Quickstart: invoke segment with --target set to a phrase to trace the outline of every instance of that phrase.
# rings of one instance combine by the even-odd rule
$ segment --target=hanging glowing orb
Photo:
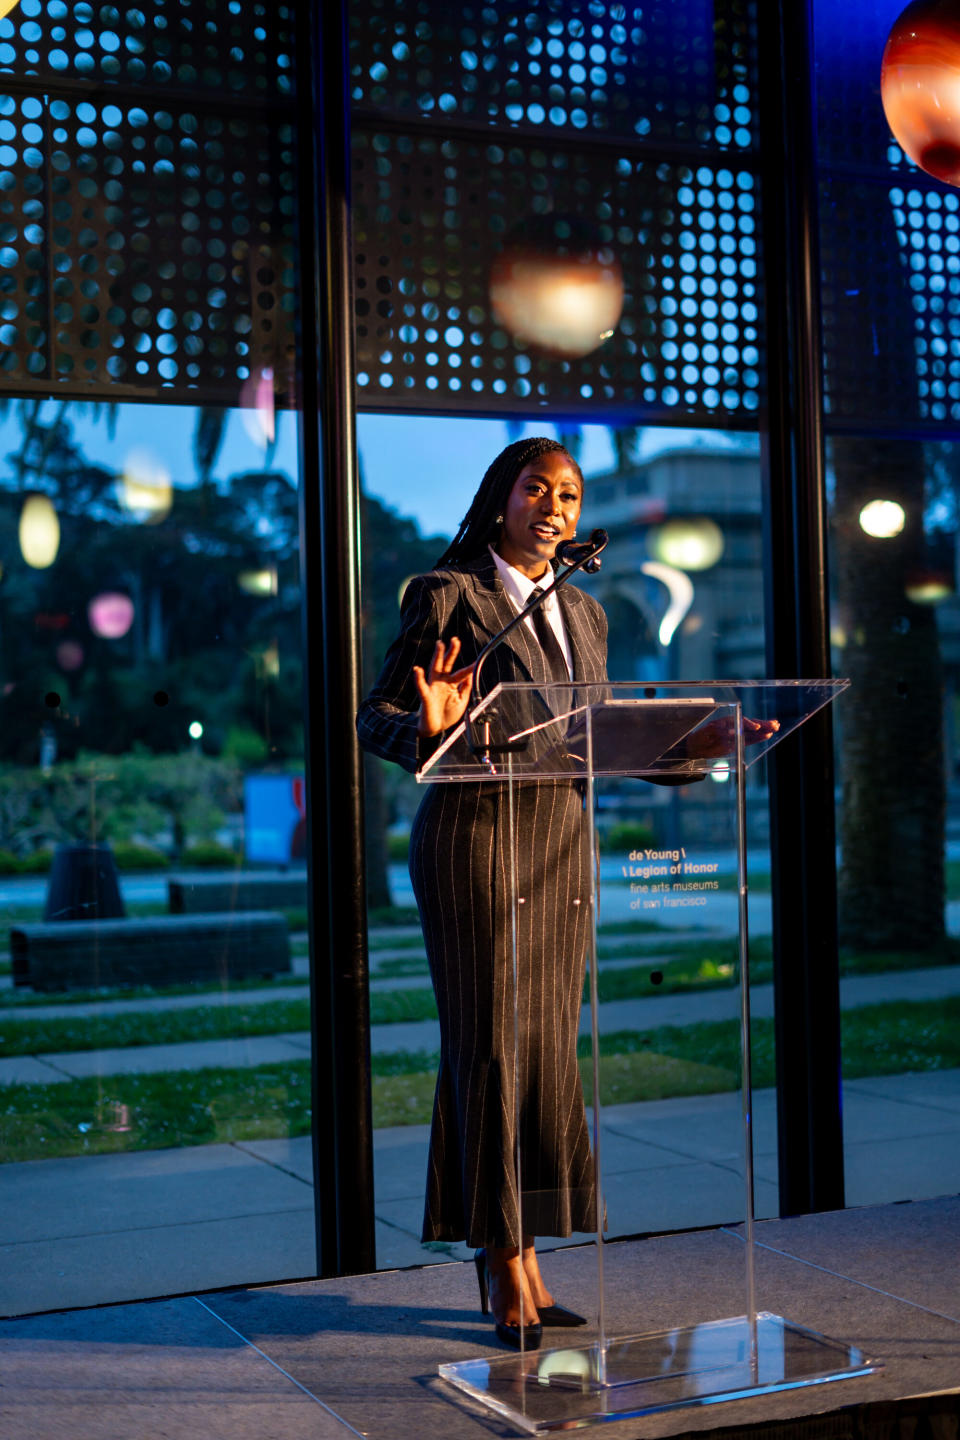
[[[240,396],[241,416],[244,427],[253,443],[265,451],[274,442],[276,434],[274,375],[272,368],[267,367],[253,373],[243,384]]]
[[[88,606],[88,620],[93,633],[103,638],[116,639],[123,637],[130,630],[134,616],[134,606],[129,596],[116,592],[104,592],[91,600]]]
[[[31,495],[25,500],[21,513],[19,525],[19,542],[24,561],[33,568],[44,569],[53,564],[58,552],[60,540],[60,526],[56,512],[50,499],[44,495]]]
[[[517,339],[549,354],[564,358],[579,358],[594,351],[613,334],[621,315],[624,297],[622,266],[611,248],[603,243],[591,227],[576,217],[554,214],[531,217],[514,229],[492,267],[489,290],[494,318]]]
[[[866,504],[860,511],[859,522],[865,533],[875,538],[892,538],[901,533],[905,524],[905,512],[902,506],[894,501],[876,499]]]
[[[883,54],[881,73],[881,96],[887,120],[898,143],[916,164],[941,181],[960,186],[960,12],[954,0],[913,0],[893,24]]]
[[[135,448],[125,458],[119,493],[120,502],[125,511],[141,523],[158,523],[167,516],[173,504],[173,489],[170,475],[161,462],[147,450]]]
[[[690,517],[669,520],[654,531],[650,538],[650,548],[655,557],[663,563],[687,571],[702,571],[710,568],[718,562],[724,552],[724,536],[716,523],[707,517]]]
[[[57,646],[55,651],[57,662],[63,671],[72,672],[77,670],[82,666],[84,659],[84,651],[82,646],[78,641],[67,640],[62,642]]]

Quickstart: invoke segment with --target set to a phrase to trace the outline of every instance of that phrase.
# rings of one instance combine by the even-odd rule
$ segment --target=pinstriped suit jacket
[[[512,620],[516,613],[489,552],[475,560],[414,578],[406,589],[401,608],[401,631],[389,650],[375,686],[358,713],[358,733],[362,746],[414,773],[440,741],[421,741],[416,733],[419,699],[412,676],[413,664],[428,665],[436,641],[458,636],[462,645],[460,664],[469,665],[492,637]],[[557,595],[570,641],[575,682],[605,683],[607,619],[599,603],[583,591],[567,585]],[[488,657],[481,676],[485,692],[499,682],[549,683],[551,677],[539,644],[526,625],[521,625]]]
[[[561,1235],[593,1227],[592,1161],[576,1058],[576,1039],[586,945],[590,867],[580,794],[572,782],[525,783],[517,789],[518,883],[525,898],[518,920],[519,1069],[515,1088],[508,853],[499,783],[428,785],[411,833],[410,872],[421,916],[440,1020],[441,1060],[434,1107],[423,1240],[467,1239],[471,1245],[518,1243],[520,1232]],[[516,614],[489,552],[472,562],[435,571],[412,580],[402,602],[400,633],[389,649],[379,679],[358,713],[358,733],[365,748],[414,772],[440,741],[419,741],[416,730],[419,703],[411,666],[428,665],[435,643],[460,637],[462,663],[468,664]],[[582,591],[565,587],[557,594],[569,638],[576,682],[605,683],[606,617],[598,603]],[[482,677],[485,693],[501,682],[550,683],[547,661],[535,636],[522,624],[489,656]],[[522,1155],[518,1177],[515,1162],[518,1146]]]

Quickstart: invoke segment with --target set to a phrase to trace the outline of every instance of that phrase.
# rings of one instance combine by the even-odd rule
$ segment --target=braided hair
[[[495,542],[499,536],[502,517],[511,491],[518,477],[528,465],[545,453],[558,452],[569,460],[583,484],[583,478],[578,464],[559,441],[541,436],[518,440],[510,444],[496,457],[487,470],[454,539],[436,563],[436,568],[474,559],[483,554],[488,545]]]

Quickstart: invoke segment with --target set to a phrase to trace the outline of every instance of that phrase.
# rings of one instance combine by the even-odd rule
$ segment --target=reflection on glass
[[[723,533],[718,525],[706,516],[669,520],[658,529],[651,538],[651,547],[657,559],[666,564],[686,570],[699,571],[708,569],[720,560],[724,549]]]
[[[19,525],[19,543],[22,556],[29,567],[36,569],[45,569],[53,565],[58,553],[60,542],[60,526],[56,510],[48,496],[39,494],[29,496],[23,504]]]
[[[173,487],[169,472],[160,460],[148,450],[138,447],[131,450],[125,458],[120,484],[120,501],[126,511],[135,519],[143,523],[154,524],[163,520],[170,511],[173,501]]]
[[[32,1162],[15,1180],[43,1200],[37,1236],[44,1258],[5,1273],[4,1302],[21,1311],[98,1302],[307,1272],[313,1264],[303,767],[297,493],[293,427],[283,433],[269,474],[236,412],[118,404],[113,431],[85,407],[59,401],[14,402],[0,416],[0,443],[13,462],[0,484],[0,527],[8,537],[0,599],[0,888],[11,962],[0,978],[0,1020],[12,1052],[0,1060],[4,1097],[0,1152],[7,1163]],[[266,1202],[288,1217],[267,1235],[242,1196],[276,1162],[285,1179]],[[150,1265],[124,1266],[116,1236],[149,1231]],[[81,1212],[85,1224],[84,1264],[65,1263],[60,1247]],[[191,1177],[200,1167],[206,1182],[190,1228],[179,1229]],[[161,1244],[151,1229],[158,1205],[174,1220]],[[298,1036],[278,1065],[275,1034]],[[272,792],[255,811],[247,803],[257,785]]]
[[[610,337],[620,320],[624,296],[622,268],[619,260],[582,219],[565,215],[531,216],[512,232],[491,268],[490,297],[495,318],[514,336],[543,351],[570,359],[591,353]]]
[[[88,606],[88,617],[91,631],[96,635],[106,639],[117,639],[123,637],[130,630],[134,617],[134,606],[129,596],[118,592],[104,592],[91,600]]]
[[[851,688],[835,715],[838,789],[839,915],[843,970],[856,978],[864,1002],[883,976],[877,1003],[843,1011],[844,1149],[847,1204],[870,1204],[954,1193],[959,1183],[955,1126],[946,1109],[957,1090],[956,1020],[957,896],[958,706],[960,611],[956,594],[959,468],[955,444],[859,435],[836,436],[829,445],[832,634],[835,671],[851,677]],[[909,1105],[916,1122],[907,1136],[895,1124],[896,1105]],[[931,998],[919,1000],[920,984]]]
[[[955,185],[960,183],[960,19],[953,8],[939,0],[913,0],[893,23],[883,54],[881,72],[881,95],[886,118],[899,144],[914,162],[937,179]]]
[[[619,1161],[608,1211],[612,1235],[729,1219],[742,1159],[737,1142],[737,1067],[729,1052],[729,1030],[735,1030],[736,870],[729,820],[732,801],[728,766],[719,758],[705,781],[676,788],[623,778],[606,782],[597,819],[603,887],[601,953],[604,1094],[635,1132],[612,1142]],[[668,678],[765,674],[759,447],[755,437],[585,428],[559,437],[576,447],[587,479],[580,535],[602,526],[611,536],[600,573],[582,582],[607,612],[609,677],[655,684]],[[371,892],[371,967],[376,1005],[421,1019],[420,1054],[403,1051],[387,1026],[381,1033],[385,1054],[374,1054],[374,1124],[410,1154],[411,1196],[402,1208],[405,1225],[415,1235],[420,1225],[419,1175],[423,1172],[435,1073],[429,1051],[439,1046],[427,962],[419,938],[406,862],[411,822],[421,797],[413,778],[373,760],[367,768],[367,877]],[[442,422],[361,417],[358,434],[368,492],[364,502],[364,664],[369,687],[398,625],[400,599],[410,576],[428,571],[448,542],[436,534],[442,516],[456,526],[449,461],[461,432],[472,453],[493,454],[506,436],[502,424],[464,421],[446,430]],[[752,773],[748,822],[753,850],[750,879],[758,981],[769,984],[771,963],[766,773],[762,762]],[[709,569],[666,568],[655,555],[656,536],[671,522],[721,536],[723,549]],[[761,1214],[776,1213],[777,1182],[772,1049],[760,1072],[759,1129],[764,1154],[758,1189]],[[718,1187],[682,1183],[694,1172],[656,1163],[665,1133],[681,1137],[689,1167],[716,1165],[700,1142],[708,1131],[733,1159]],[[644,854],[687,847],[687,863],[719,867],[678,878],[691,889],[674,889],[678,877],[624,877],[622,867],[658,865]],[[693,1009],[704,1002],[721,1030],[716,1051],[698,1052]],[[379,1263],[436,1259],[432,1251],[388,1244]],[[664,1004],[671,1005],[678,1035],[648,1045]],[[581,1032],[580,1061],[588,1100],[591,1080]],[[664,884],[670,893],[630,891],[630,884]],[[653,1149],[646,1146],[644,1126],[654,1134]],[[708,909],[716,924],[698,923]]]
[[[868,501],[860,511],[859,522],[865,533],[875,538],[893,538],[903,530],[906,519],[906,513],[902,505],[895,501],[879,499]]]
[[[276,427],[274,381],[273,370],[269,367],[256,372],[245,381],[241,391],[241,416],[244,428],[252,443],[266,451],[276,440]]]

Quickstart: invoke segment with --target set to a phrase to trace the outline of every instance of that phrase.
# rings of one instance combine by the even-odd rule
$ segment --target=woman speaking
[[[565,1236],[595,1229],[593,1170],[576,1050],[590,911],[590,862],[582,797],[573,779],[519,784],[514,794],[521,904],[518,921],[519,1094],[514,1095],[514,1035],[506,791],[502,783],[428,785],[411,833],[410,866],[440,1017],[441,1057],[433,1114],[423,1240],[465,1240],[476,1250],[482,1309],[491,1306],[501,1340],[536,1348],[544,1325],[578,1325],[584,1319],[554,1302],[536,1263],[535,1235]],[[403,596],[401,629],[357,721],[363,747],[416,772],[463,716],[471,693],[471,665],[485,644],[514,618],[540,584],[549,585],[556,545],[574,536],[583,498],[583,474],[562,444],[540,437],[511,443],[491,464],[452,543],[431,573],[412,580]],[[607,621],[599,604],[583,591],[568,587],[556,593],[491,653],[482,674],[485,691],[499,682],[605,682]],[[516,1194],[518,1141],[522,1197]]]

